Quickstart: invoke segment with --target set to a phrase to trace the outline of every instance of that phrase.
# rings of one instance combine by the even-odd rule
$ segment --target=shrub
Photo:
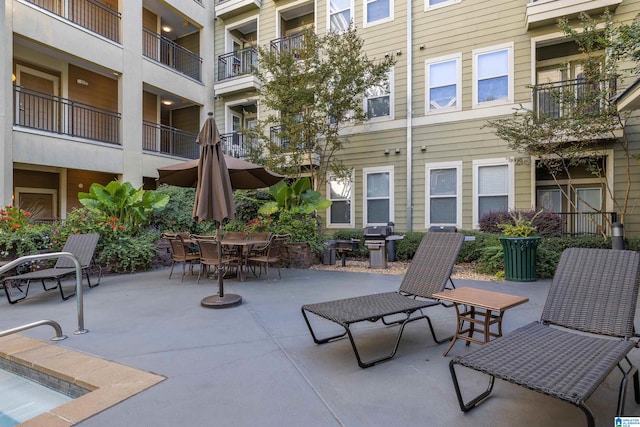
[[[323,246],[324,237],[321,232],[318,220],[314,215],[308,214],[300,214],[289,211],[280,211],[273,223],[273,232],[279,234],[290,234],[289,242],[307,242],[317,254],[322,254]]]
[[[562,220],[560,216],[554,213],[545,211],[528,210],[526,211],[519,211],[518,214],[524,220],[531,220],[533,226],[537,231],[537,235],[541,237],[559,237],[562,233]],[[488,212],[482,216],[479,221],[480,230],[485,232],[494,233],[499,233],[503,232],[502,224],[508,224],[515,225],[514,219],[508,210]]]
[[[124,273],[132,273],[150,269],[157,248],[156,243],[158,236],[155,232],[149,230],[139,233],[136,237],[121,233],[119,233],[102,242],[102,247],[100,252],[97,256],[97,262],[111,272]]]
[[[395,242],[395,253],[397,261],[407,261],[412,259],[425,233],[423,232],[408,232],[404,234],[403,239],[397,240]]]

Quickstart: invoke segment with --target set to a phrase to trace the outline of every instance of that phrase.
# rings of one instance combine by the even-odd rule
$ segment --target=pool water
[[[8,427],[18,424],[72,400],[72,398],[41,385],[22,377],[0,369],[0,413],[0,427]]]

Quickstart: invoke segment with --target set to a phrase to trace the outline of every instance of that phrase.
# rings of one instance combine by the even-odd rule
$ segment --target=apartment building
[[[199,155],[194,138],[208,110],[215,113],[225,153],[241,158],[247,153],[242,129],[253,127],[262,113],[258,98],[259,82],[251,72],[257,65],[257,46],[290,51],[301,43],[301,31],[310,27],[320,34],[355,23],[369,57],[395,56],[388,89],[370,88],[363,101],[369,119],[344,130],[350,142],[338,155],[354,170],[348,183],[329,178],[326,195],[335,202],[324,215],[328,230],[357,228],[394,221],[397,231],[424,230],[434,225],[450,225],[466,229],[477,228],[482,213],[499,208],[522,209],[540,207],[563,214],[568,233],[597,233],[615,211],[611,193],[587,171],[579,172],[576,193],[595,207],[596,222],[578,223],[575,210],[594,210],[576,203],[577,194],[563,194],[533,160],[513,151],[485,125],[487,120],[511,114],[518,105],[537,108],[544,94],[536,93],[528,86],[545,81],[574,86],[580,78],[580,67],[571,65],[578,56],[574,44],[563,38],[555,22],[560,17],[576,18],[580,11],[596,16],[608,8],[617,22],[630,22],[640,11],[640,0],[164,0],[5,0],[0,6],[4,18],[0,39],[0,123],[2,176],[0,202],[26,207],[39,206],[40,218],[62,217],[78,204],[77,195],[92,183],[118,179],[154,189],[157,168]],[[611,142],[603,141],[608,150],[599,160],[614,185],[615,198],[624,192],[623,156]],[[630,214],[625,222],[627,234],[639,233],[640,169],[634,169]],[[634,77],[617,82],[623,108],[634,110],[639,105]],[[626,124],[635,154],[640,143],[637,118],[633,114]],[[278,128],[269,133],[276,140]]]
[[[62,218],[73,208],[79,205],[76,193],[87,190],[92,182],[106,184],[114,179],[131,182],[135,187],[156,188],[157,168],[199,156],[195,138],[207,111],[213,108],[214,54],[212,47],[214,13],[212,4],[197,0],[7,0],[1,3],[0,60],[0,163],[1,167],[0,202],[34,210],[39,218]]]
[[[217,61],[215,112],[229,149],[242,154],[244,147],[240,129],[252,126],[261,113],[257,93],[259,83],[249,71],[256,65],[256,46],[268,46],[272,49],[293,49],[300,43],[301,31],[311,26],[319,34],[355,23],[369,57],[395,56],[397,62],[390,73],[390,89],[372,88],[363,101],[369,120],[344,130],[351,142],[339,153],[344,162],[354,169],[351,182],[329,181],[326,195],[335,202],[325,215],[327,229],[346,229],[394,222],[397,231],[424,230],[436,224],[468,229],[477,228],[480,216],[490,210],[542,208],[562,214],[567,234],[598,234],[615,212],[612,196],[599,179],[585,170],[574,173],[576,189],[564,195],[544,170],[536,167],[536,161],[513,151],[485,125],[489,119],[510,115],[520,104],[532,108],[550,108],[538,105],[546,94],[534,92],[529,85],[551,82],[574,87],[582,78],[576,45],[563,37],[556,23],[559,17],[577,18],[581,11],[596,17],[608,8],[617,22],[630,22],[640,11],[640,1],[634,0],[327,0],[228,0],[216,2],[215,50]],[[624,190],[624,157],[610,140],[601,142],[609,148],[599,159],[618,198]],[[640,186],[640,169],[634,168],[630,213],[625,223],[627,235],[640,232],[638,205]],[[638,153],[637,120],[632,116],[626,123],[633,153]],[[621,93],[635,78],[620,79],[616,90]],[[579,220],[576,211],[589,212],[593,220]]]

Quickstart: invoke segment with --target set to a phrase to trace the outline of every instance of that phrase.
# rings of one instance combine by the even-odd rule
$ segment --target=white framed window
[[[426,11],[459,3],[462,1],[460,0],[425,0],[425,11]]]
[[[364,195],[364,206],[363,213],[365,226],[380,225],[387,225],[389,221],[394,221],[394,171],[393,166],[384,166],[386,167],[368,168],[363,169]]]
[[[393,71],[391,71],[387,74],[387,78],[386,82],[382,82],[378,85],[370,87],[365,91],[364,108],[368,120],[385,119],[393,119],[393,91],[394,82],[393,79]]]
[[[393,19],[394,0],[364,0],[364,22],[363,26],[365,27],[394,20]]]
[[[353,0],[328,0],[328,21],[327,25],[330,32],[342,32],[348,29],[348,28],[352,22],[354,7]]]
[[[458,54],[435,58],[426,61],[426,102],[425,111],[429,113],[451,111],[459,111],[461,108],[461,61],[461,53]]]
[[[327,189],[328,199],[332,202],[331,206],[327,209],[327,228],[352,228],[355,226],[354,219],[354,204],[353,200],[354,194],[354,182],[353,177],[343,178],[339,178],[335,176],[329,176],[327,180]]]
[[[426,190],[425,223],[426,228],[433,225],[454,225],[460,228],[462,227],[461,214],[462,216],[462,161],[453,162],[431,163],[425,165],[426,175]]]
[[[473,50],[473,107],[497,105],[513,103],[513,43],[509,43],[503,45],[477,49]]]
[[[474,227],[478,227],[480,218],[485,214],[490,212],[511,209],[513,208],[514,181],[513,176],[513,163],[506,159],[482,159],[473,161],[473,219]]]

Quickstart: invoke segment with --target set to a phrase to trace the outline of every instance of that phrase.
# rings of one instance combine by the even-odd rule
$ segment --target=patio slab
[[[69,339],[52,344],[48,340],[53,334],[51,327],[41,327],[22,333],[26,336],[46,341],[48,345],[72,350],[166,378],[161,382],[79,423],[91,427],[122,425],[189,426],[231,425],[238,426],[377,426],[404,425],[507,426],[520,425],[549,427],[586,424],[582,411],[565,403],[498,380],[491,398],[468,414],[460,412],[447,366],[451,357],[474,348],[458,341],[447,357],[441,356],[447,344],[435,345],[424,320],[408,324],[395,359],[364,370],[358,367],[348,339],[319,346],[313,343],[299,309],[303,304],[398,289],[402,276],[362,273],[284,269],[281,281],[250,278],[245,282],[225,281],[225,291],[243,296],[242,305],[220,310],[200,307],[200,300],[217,292],[214,281],[203,281],[197,286],[195,276],[168,278],[169,269],[144,273],[103,277],[101,285],[84,291],[84,326],[90,332],[74,336],[77,325],[76,298],[61,302],[58,293],[44,292],[34,284],[27,299],[13,306],[2,300],[0,328],[7,329],[46,318],[59,322]],[[539,318],[550,281],[526,283],[455,280],[457,286],[469,286],[529,297],[529,302],[506,312],[503,324],[505,333]],[[614,373],[589,401],[599,425],[612,425],[620,376]],[[395,335],[395,329],[358,325],[358,336],[364,353],[387,349]],[[428,308],[437,334],[451,336],[456,325],[454,308]],[[478,390],[485,388],[486,379],[471,372],[464,374],[463,385]],[[640,414],[640,408],[628,392],[627,415]],[[328,322],[319,324],[321,331],[334,332],[336,326]],[[640,349],[630,353],[633,362],[640,365]]]

